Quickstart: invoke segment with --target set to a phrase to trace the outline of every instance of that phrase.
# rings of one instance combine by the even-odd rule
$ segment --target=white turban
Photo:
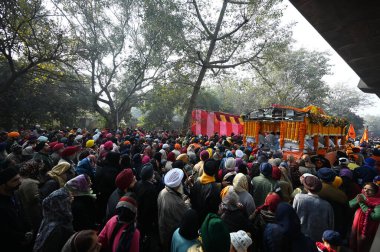
[[[229,158],[226,160],[225,167],[227,170],[234,170],[236,165],[236,161],[235,159],[231,157],[232,158]]]
[[[237,158],[242,158],[244,156],[244,152],[242,150],[238,149],[235,154]]]
[[[169,171],[168,171],[164,177],[164,181],[165,185],[171,188],[174,188],[179,186],[184,176],[184,172],[180,169],[178,168],[174,168]]]

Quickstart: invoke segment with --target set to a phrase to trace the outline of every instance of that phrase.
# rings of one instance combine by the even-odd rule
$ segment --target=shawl
[[[361,234],[361,235],[366,236],[367,234],[368,228],[368,224],[371,220],[370,221],[370,216],[374,209],[377,205],[380,205],[380,193],[377,193],[375,196],[371,197],[365,197],[366,199],[365,204],[366,204],[368,208],[366,212],[364,214],[364,218],[361,218],[361,224],[363,228]]]
[[[43,200],[42,206],[43,210],[43,219],[37,235],[33,251],[39,251],[43,246],[50,235],[57,226],[68,225],[72,227],[72,219],[73,219],[71,211],[70,195],[68,190],[65,188],[61,188],[51,193],[51,194]]]
[[[63,187],[66,181],[64,174],[65,173],[71,168],[71,165],[67,162],[62,162],[53,167],[51,171],[47,172],[48,175],[59,183],[60,187]]]

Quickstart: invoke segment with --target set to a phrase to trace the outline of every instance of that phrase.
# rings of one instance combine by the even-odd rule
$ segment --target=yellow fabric
[[[216,177],[212,176],[207,175],[204,171],[200,178],[200,182],[203,184],[207,184],[210,183],[215,182],[215,178]]]
[[[235,191],[238,192],[248,191],[248,181],[245,175],[241,173],[237,173],[233,180],[233,186]]]
[[[184,162],[186,165],[189,161],[189,158],[187,154],[180,154],[176,159],[176,160],[180,160]]]
[[[213,156],[213,152],[212,148],[207,148],[207,152],[209,153],[209,158],[212,158]]]
[[[222,122],[227,122],[227,121],[224,115],[220,115],[220,118]]]
[[[360,166],[354,163],[350,163],[346,166],[351,170],[353,170],[359,167]]]
[[[68,163],[66,162],[62,162],[53,167],[51,171],[47,172],[48,175],[57,181],[60,185],[60,187],[63,187],[66,182],[65,179],[64,173],[70,169],[71,167],[72,166]]]
[[[342,185],[343,181],[341,177],[337,176],[336,176],[332,184],[335,188],[338,188]]]
[[[229,191],[230,190],[234,187],[231,186],[227,186],[225,187],[221,190],[220,195],[221,199],[225,198],[223,197],[226,196]]]

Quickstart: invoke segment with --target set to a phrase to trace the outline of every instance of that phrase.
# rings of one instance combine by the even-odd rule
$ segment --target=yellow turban
[[[91,139],[92,140],[88,140],[86,143],[86,148],[90,148],[94,146],[95,145],[95,141]]]

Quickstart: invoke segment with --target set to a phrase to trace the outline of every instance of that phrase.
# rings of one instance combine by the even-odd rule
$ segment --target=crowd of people
[[[89,130],[82,129],[46,130],[37,129],[0,132],[0,251],[69,252],[110,251],[115,252],[134,251],[148,251],[263,252],[307,252],[318,251],[335,252],[339,251],[366,252],[380,251],[380,190],[380,149],[367,143],[335,151],[336,158],[332,161],[324,157],[326,150],[320,148],[314,155],[308,154],[298,157],[278,150],[272,151],[265,146],[245,145],[241,136],[206,136],[180,135],[176,132],[162,131],[146,132],[142,129],[110,130]]]

